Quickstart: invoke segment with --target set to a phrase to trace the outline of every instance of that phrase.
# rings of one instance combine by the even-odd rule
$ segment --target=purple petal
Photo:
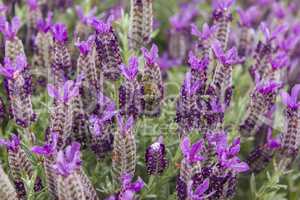
[[[145,184],[143,180],[139,177],[138,176],[138,180],[132,184],[131,185],[128,189],[129,189],[135,192],[140,192],[144,186]]]
[[[230,166],[232,170],[233,169],[235,171],[239,173],[248,171],[249,169],[249,167],[247,163],[245,162],[239,162],[241,163],[237,163],[233,164]]]
[[[287,92],[283,91],[282,90],[281,95],[282,101],[284,105],[289,106],[291,102],[293,102],[291,98]]]
[[[130,116],[125,125],[124,130],[126,132],[133,128],[134,122],[134,120],[133,116]]]
[[[201,185],[198,186],[195,191],[195,194],[201,196],[208,190],[209,186],[209,180],[210,179],[206,178]]]
[[[68,39],[67,29],[65,25],[61,23],[57,23],[53,25],[51,29],[54,39],[58,42],[65,43]]]
[[[300,84],[296,84],[292,89],[291,94],[291,98],[296,102],[298,98],[300,90]]]
[[[185,137],[181,142],[180,147],[182,152],[185,157],[188,157],[190,153],[190,145],[191,147],[190,139],[187,137]]]
[[[50,96],[55,99],[59,99],[60,97],[59,92],[55,87],[54,85],[50,84],[47,85],[47,89],[49,96]]]
[[[225,56],[223,49],[222,51],[221,43],[219,41],[215,41],[214,43],[213,41],[212,48],[214,53],[216,57],[220,60],[221,60],[221,58]]]

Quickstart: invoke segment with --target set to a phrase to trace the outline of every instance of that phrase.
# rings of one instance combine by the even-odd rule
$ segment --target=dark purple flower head
[[[47,87],[49,96],[59,101],[66,103],[70,101],[71,99],[79,94],[79,88],[81,84],[81,77],[79,77],[75,82],[71,80],[66,81],[63,86],[59,87],[60,88],[55,88],[54,85],[50,84],[49,83]]]
[[[61,23],[57,23],[53,25],[51,29],[54,40],[58,42],[63,43],[67,42],[68,38],[68,36],[67,29],[65,25]]]
[[[24,55],[20,55],[18,56],[17,56],[14,63],[8,58],[6,57],[4,60],[4,65],[3,67],[0,63],[0,74],[10,79],[14,79],[18,77],[27,65],[27,61],[25,56]]]
[[[93,7],[87,14],[85,14],[81,6],[77,6],[75,7],[76,13],[81,23],[86,24],[84,25],[88,25],[90,19],[93,18],[97,11],[97,7]]]
[[[286,32],[288,28],[288,26],[286,24],[280,25],[274,28],[274,30],[272,33],[270,30],[267,26],[265,22],[262,22],[260,26],[260,29],[261,31],[264,35],[265,39],[267,43],[272,41],[274,40],[280,35]]]
[[[62,150],[58,152],[57,159],[56,157],[56,162],[53,166],[57,173],[63,176],[67,176],[69,175],[76,170],[80,168],[82,161],[81,163],[80,152],[80,144],[76,142],[73,142],[72,144],[65,149],[65,151]]]
[[[226,168],[238,173],[247,171],[249,170],[249,166],[245,162],[241,162],[237,155],[239,153],[240,149],[240,140],[241,139],[238,138],[234,139],[231,146],[229,148],[227,143],[227,145],[222,144],[217,146],[217,152],[218,160],[222,167]]]
[[[204,141],[202,140],[198,140],[196,143],[192,144],[191,143],[189,138],[187,137],[185,137],[181,142],[180,147],[185,160],[190,164],[196,163],[196,162],[204,160],[204,157],[198,154],[202,151],[203,151],[204,145]]]
[[[280,69],[284,68],[288,66],[290,61],[289,58],[289,56],[284,52],[280,52],[276,54],[274,58],[272,58],[270,62],[273,69],[274,70]]]
[[[138,62],[138,58],[136,56],[132,56],[132,58],[131,56],[128,62],[128,66],[124,65],[126,64],[121,64],[120,67],[121,71],[125,78],[129,80],[130,81],[134,80],[136,77],[138,73],[138,67],[139,63]]]
[[[31,149],[32,152],[39,155],[49,156],[54,155],[52,154],[56,152],[56,148],[58,140],[58,133],[53,132],[52,134],[51,132],[51,141],[48,143],[42,146],[33,146]]]
[[[121,191],[119,195],[122,196],[122,200],[134,200],[134,195],[142,190],[145,184],[143,180],[139,177],[138,176],[138,180],[132,183],[132,181],[131,183],[133,177],[129,174],[123,174],[121,178],[121,184],[122,182]]]
[[[202,32],[199,31],[196,25],[197,24],[191,24],[191,34],[198,37],[200,41],[205,41],[210,39],[213,38],[214,35],[218,29],[217,26],[213,26],[209,27],[209,26],[206,22],[202,27]]]
[[[207,57],[205,57],[202,59],[201,60],[196,57],[192,51],[190,51],[189,54],[189,59],[188,61],[192,69],[193,69],[200,72],[206,70],[209,64],[209,58]]]
[[[256,22],[257,19],[261,14],[258,7],[256,6],[252,6],[246,10],[238,9],[237,11],[239,15],[240,21],[240,25],[245,27],[250,28],[252,27],[254,22]]]
[[[299,108],[298,98],[300,90],[300,84],[296,84],[292,89],[291,91],[291,95],[290,96],[287,92],[283,91],[281,92],[281,96],[283,104],[290,108],[291,109],[295,110]]]
[[[216,57],[224,66],[228,66],[237,64],[241,62],[241,60],[239,58],[237,50],[235,47],[232,48],[225,53],[222,48],[221,43],[219,41],[215,41],[212,45],[212,48]]]
[[[47,33],[49,30],[50,32],[50,30],[52,26],[52,21],[53,13],[51,12],[49,12],[46,19],[39,19],[37,22],[37,29],[41,32]]]
[[[85,41],[76,42],[75,45],[79,50],[81,54],[86,56],[92,49],[93,44],[94,40],[94,36],[93,35],[91,36]]]
[[[20,145],[20,140],[18,136],[14,134],[13,134],[9,137],[11,138],[7,140],[5,139],[0,139],[0,144],[1,146],[5,146],[8,150],[13,151],[17,151],[19,149]]]
[[[207,194],[206,196],[205,193],[209,188],[209,180],[207,177],[200,185],[199,184],[195,190],[193,190],[193,181],[189,181],[187,186],[188,198],[188,199],[193,200],[202,200],[206,198],[207,198]]]
[[[195,95],[198,90],[201,86],[201,81],[197,81],[193,83],[192,80],[192,76],[191,72],[188,72],[186,75],[184,82],[184,89],[185,91],[188,96],[192,96]]]
[[[276,149],[280,148],[281,144],[279,139],[277,138],[273,138],[272,135],[272,129],[270,128],[268,129],[267,140],[267,147],[270,149]]]
[[[234,4],[235,0],[214,0],[213,3],[214,10],[215,9],[219,9],[223,11],[225,11],[229,10],[232,5]]]
[[[97,33],[109,33],[111,29],[111,24],[109,23],[107,23],[94,17],[89,20],[89,24],[95,29]]]
[[[117,122],[119,130],[122,135],[125,135],[130,132],[129,131],[133,129],[134,125],[134,120],[133,116],[130,116],[127,121],[124,120],[120,114],[118,114],[117,117]]]
[[[281,83],[274,81],[269,81],[265,82],[263,81],[262,83],[258,83],[256,86],[256,90],[260,93],[264,95],[266,95],[274,92],[280,88],[282,87],[282,83]]]
[[[155,64],[157,61],[159,56],[158,55],[158,47],[154,44],[153,43],[151,49],[149,52],[146,48],[142,47],[141,50],[144,56],[145,62],[146,60],[147,65],[151,66]]]
[[[181,65],[182,61],[181,59],[171,59],[166,51],[158,60],[158,63],[161,70],[165,71],[171,68],[176,67]]]
[[[30,11],[34,11],[38,9],[39,5],[38,6],[38,1],[36,0],[26,0],[27,5]]]
[[[272,10],[273,14],[277,17],[276,18],[280,19],[284,19],[286,17],[287,13],[286,14],[287,8],[282,4],[284,3],[278,2],[274,2],[272,6]]]
[[[6,39],[11,40],[15,39],[16,36],[21,26],[21,22],[19,18],[16,16],[12,18],[11,23],[10,25],[8,21],[6,21],[5,17],[0,17],[0,30],[4,35]]]

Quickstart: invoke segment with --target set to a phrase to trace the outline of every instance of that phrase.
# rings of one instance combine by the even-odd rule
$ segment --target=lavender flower
[[[138,81],[137,79],[138,69],[138,58],[134,56],[129,59],[128,66],[124,65],[125,64],[120,65],[120,68],[122,73],[125,78],[125,80],[122,84],[119,89],[119,103],[120,111],[122,115],[127,116],[133,115],[135,119],[141,114],[144,108],[144,103],[142,97],[142,91],[141,86]]]
[[[79,94],[79,85],[80,85],[79,81],[75,82],[71,80],[69,80],[65,82],[64,85],[58,88],[51,84],[48,84],[47,88],[48,92],[49,95],[56,100],[60,102],[67,103],[69,103],[72,99],[73,98]]]
[[[203,83],[205,83],[207,79],[207,70],[209,63],[209,58],[207,57],[203,57],[202,59],[198,59],[191,51],[189,54],[189,59],[188,61],[190,65],[191,69],[192,78],[192,82],[199,81],[200,81]]]
[[[168,162],[166,158],[166,154],[165,145],[164,145],[162,136],[160,136],[157,141],[149,146],[146,150],[145,158],[147,169],[148,174],[155,175],[163,173],[163,172],[167,166]]]
[[[56,154],[56,148],[58,140],[58,134],[56,133],[52,133],[51,136],[51,142],[44,144],[46,145],[40,146],[33,146],[31,149],[32,152],[39,155],[43,155],[47,157],[53,155],[55,152]]]
[[[19,30],[21,26],[21,22],[19,18],[17,17],[13,17],[10,25],[9,22],[5,21],[4,22],[5,18],[0,18],[1,21],[0,24],[4,24],[0,26],[0,30],[4,35],[7,40],[14,40],[16,37],[17,33]]]
[[[199,154],[202,149],[203,151],[204,145],[204,141],[202,140],[198,140],[196,143],[192,144],[191,143],[189,138],[188,137],[184,137],[181,143],[180,147],[182,152],[184,156],[185,161],[190,164],[194,164],[195,163],[203,160],[204,158],[200,155]]]
[[[274,2],[272,5],[272,11],[276,18],[280,19],[278,20],[283,20],[287,15],[285,6],[283,4],[278,2]]]
[[[29,86],[25,76],[24,71],[27,66],[26,56],[21,55],[16,57],[16,59],[13,63],[9,58],[5,58],[4,62],[4,66],[0,65],[0,74],[4,75],[7,79],[7,86],[9,98],[9,101],[13,117],[17,124],[23,127],[28,127],[31,123],[35,121],[36,116],[32,109],[31,96],[28,90]]]
[[[135,138],[133,133],[134,119],[132,116],[127,119],[129,120],[125,120],[119,115],[117,115],[118,130],[116,134],[115,133],[114,141],[112,158],[113,168],[114,174],[116,178],[121,176],[121,175],[126,173],[127,174],[134,175],[136,163],[136,147]]]
[[[259,11],[257,6],[252,6],[246,10],[238,9],[237,11],[239,15],[240,20],[240,24],[242,27],[251,28],[254,24],[260,15],[261,13]]]
[[[97,11],[97,8],[95,7],[92,8],[89,12],[85,14],[82,7],[80,6],[76,6],[75,8],[77,16],[78,16],[80,23],[77,23],[77,25],[75,29],[75,37],[82,39],[87,39],[90,33],[91,33],[91,29],[89,26],[90,21],[94,18]]]
[[[121,176],[121,190],[119,194],[118,195],[118,199],[121,200],[134,200],[135,193],[136,193],[140,192],[143,188],[145,184],[141,178],[139,176],[138,180],[133,183],[131,183],[133,177],[131,176],[133,175],[127,174],[126,173]]]
[[[144,0],[132,0],[131,2],[130,23],[128,40],[129,38],[129,48],[133,50],[137,50],[139,49],[146,44],[150,42],[151,38],[150,37],[153,31],[153,14],[152,1]]]
[[[191,181],[189,182],[187,188],[188,186],[188,199],[193,200],[202,200],[206,198],[205,193],[208,189],[209,187],[209,179],[205,179],[202,184],[198,186],[195,190],[194,192],[192,188],[193,182]]]
[[[163,99],[164,93],[164,87],[163,83],[160,69],[158,63],[157,65],[158,57],[158,49],[157,47],[154,43],[150,51],[144,48],[140,49],[143,53],[145,61],[144,71],[142,75],[142,80],[141,80],[143,95],[143,100],[145,104],[144,114],[148,115],[149,116],[156,116],[160,114],[161,104]]]
[[[99,69],[103,71],[105,77],[111,80],[116,80],[119,78],[120,74],[119,66],[122,62],[122,59],[120,51],[119,43],[116,35],[111,25],[95,18],[91,20],[91,24],[96,31],[96,36],[95,40],[97,55],[96,60],[96,64]]]
[[[53,25],[51,29],[53,37],[56,42],[64,44],[68,40],[67,29],[65,25],[60,23],[57,23]]]
[[[215,26],[208,27],[210,26],[206,23],[205,22],[202,28],[202,31],[200,32],[195,24],[191,24],[191,34],[195,36],[197,36],[200,41],[205,41],[210,39],[213,38],[214,35],[217,30],[217,27]]]
[[[225,53],[222,49],[221,47],[221,43],[217,41],[212,44],[212,48],[216,57],[220,63],[226,66],[234,65],[240,62],[239,58],[238,57],[236,48],[234,47],[229,50]]]
[[[46,33],[50,31],[52,26],[52,20],[53,14],[54,13],[50,12],[46,15],[48,16],[44,19],[40,19],[38,20],[36,25],[38,30],[41,32]]]
[[[267,27],[266,23],[262,22],[260,26],[260,29],[261,31],[264,35],[266,43],[272,42],[274,40],[281,34],[282,34],[287,31],[288,28],[287,25],[283,24],[284,25],[280,25],[274,28],[274,29],[271,33],[271,30]]]

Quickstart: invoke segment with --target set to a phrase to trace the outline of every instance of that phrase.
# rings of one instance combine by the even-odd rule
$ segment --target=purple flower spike
[[[184,137],[182,141],[180,147],[186,161],[190,164],[197,163],[195,162],[201,161],[205,158],[200,155],[199,156],[199,152],[203,150],[204,145],[204,141],[202,140],[198,140],[195,144],[191,145],[190,139],[188,137]]]
[[[292,89],[291,94],[290,96],[287,92],[281,92],[281,95],[283,104],[290,108],[290,109],[295,110],[299,108],[298,99],[299,94],[300,90],[300,84],[295,85]]]
[[[37,10],[39,5],[38,4],[37,0],[28,0],[26,1],[28,8],[29,6],[30,11],[32,11]]]
[[[0,30],[4,35],[6,39],[11,40],[15,39],[17,33],[21,26],[21,22],[19,18],[16,16],[11,20],[11,24],[5,20],[5,17],[1,17],[0,20]]]
[[[246,26],[244,27],[250,28],[260,15],[261,14],[257,6],[253,6],[248,9],[244,11],[245,10],[239,9],[237,11],[238,13],[240,18],[240,22],[241,26]]]
[[[209,189],[209,180],[207,177],[203,182],[203,183],[196,187],[195,191],[193,191],[193,181],[191,181],[189,182],[187,188],[188,186],[188,195],[190,200],[202,200],[206,198],[208,196],[205,196],[205,192]]]
[[[241,60],[239,58],[237,50],[235,47],[232,48],[225,53],[222,48],[221,43],[219,41],[215,41],[212,45],[212,50],[213,48],[214,53],[217,58],[224,66],[228,66],[237,64],[241,62]]]
[[[97,7],[94,7],[85,15],[83,10],[81,6],[76,6],[75,8],[77,16],[79,17],[79,19],[81,22],[82,23],[86,25],[88,25],[89,21],[89,20],[93,18],[97,11]]]
[[[57,173],[63,176],[67,176],[71,174],[74,171],[80,168],[81,164],[80,153],[80,144],[76,142],[75,142],[71,144],[73,145],[67,147],[65,151],[59,151],[57,157],[56,162],[53,166]]]
[[[14,134],[12,135],[11,136],[9,140],[4,139],[0,139],[0,144],[1,146],[5,146],[8,150],[13,151],[17,151],[20,145],[20,140],[18,136]]]
[[[132,176],[128,174],[123,174],[121,178],[122,185],[120,194],[119,195],[119,199],[126,200],[134,200],[134,197],[135,193],[140,192],[143,188],[145,184],[143,180],[139,177],[138,180],[133,183],[131,183],[132,180]]]
[[[272,135],[272,129],[270,128],[268,129],[267,142],[267,147],[270,149],[276,149],[280,148],[281,144],[279,139],[277,138],[273,138]]]
[[[117,116],[117,122],[120,132],[124,135],[130,131],[128,130],[131,130],[133,128],[134,124],[134,120],[133,116],[130,116],[126,122],[123,120],[121,115],[119,113]]]
[[[224,11],[229,10],[227,9],[231,9],[229,8],[234,4],[235,0],[214,0],[213,3],[215,9],[220,9]]]
[[[58,134],[54,132],[52,133],[51,134],[51,142],[48,143],[42,146],[35,146],[31,148],[31,151],[34,153],[39,155],[50,156],[55,152],[56,152],[56,148],[58,140]]]
[[[271,33],[270,29],[267,26],[263,21],[260,26],[260,29],[264,35],[264,36],[266,40],[266,42],[270,42],[277,38],[279,35],[287,31],[288,30],[288,26],[286,24],[280,25],[274,28],[274,31]]]
[[[0,63],[0,74],[1,74],[6,77],[10,79],[15,79],[24,69],[27,65],[27,61],[25,56],[23,55],[21,55],[16,57],[15,63],[11,63],[13,62],[8,58],[5,58],[4,61],[4,65],[3,67]]]
[[[274,57],[276,58],[271,59],[271,65],[274,70],[279,69],[281,69],[288,66],[289,64],[289,56],[284,52],[280,52]]]
[[[215,33],[218,29],[217,26],[213,26],[209,27],[210,26],[206,23],[205,23],[202,28],[202,32],[200,32],[195,24],[191,24],[191,34],[198,37],[200,41],[205,41],[211,39]]]
[[[186,77],[184,81],[184,89],[188,96],[193,96],[198,90],[201,86],[201,81],[197,81],[193,83],[192,82],[192,75],[189,71],[186,75]]]
[[[68,39],[67,29],[65,25],[61,23],[57,23],[53,25],[51,29],[53,37],[56,41],[61,43],[65,43]]]
[[[266,95],[271,93],[282,87],[282,83],[277,82],[273,81],[267,81],[267,82],[259,84],[256,87],[257,91],[261,93],[262,94]]]
[[[65,82],[63,86],[59,88],[55,88],[54,85],[50,84],[49,83],[47,87],[49,96],[50,96],[55,99],[65,103],[70,102],[68,101],[79,94],[79,89],[81,81],[79,80],[78,80],[75,82],[71,80],[69,80]]]
[[[138,73],[138,67],[139,63],[138,62],[138,58],[134,56],[132,56],[129,60],[128,66],[124,65],[126,64],[122,64],[121,63],[120,68],[122,72],[125,77],[126,78],[131,81],[135,79],[135,78]]]
[[[189,55],[189,59],[188,61],[192,69],[196,70],[197,71],[205,71],[207,68],[209,64],[209,58],[207,57],[205,57],[201,60],[196,57],[192,51],[190,51]]]
[[[51,29],[52,23],[53,13],[51,12],[49,12],[46,19],[39,19],[37,22],[37,27],[40,32],[42,32],[46,33]]]
[[[94,17],[95,18],[91,18],[89,21],[89,24],[95,29],[97,33],[109,33],[111,29],[111,25],[109,23],[105,23],[105,22]]]
[[[159,56],[158,55],[158,49],[157,45],[153,44],[152,45],[151,49],[149,52],[145,47],[141,48],[141,50],[144,56],[146,63],[150,66],[154,65],[157,61]]]
[[[78,42],[76,42],[75,45],[79,50],[81,54],[86,55],[92,50],[93,42],[95,38],[93,37],[95,36],[91,36],[87,39],[89,40]]]

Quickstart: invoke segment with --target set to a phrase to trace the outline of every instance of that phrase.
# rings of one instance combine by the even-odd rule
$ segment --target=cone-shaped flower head
[[[26,0],[27,5],[30,11],[34,11],[38,9],[39,5],[38,6],[38,1],[36,0]]]
[[[267,43],[272,41],[274,40],[280,35],[286,32],[288,28],[289,27],[285,24],[279,25],[276,27],[274,29],[271,33],[271,31],[267,26],[265,22],[262,22],[260,26],[260,29],[261,31],[264,35],[265,39]]]
[[[71,80],[66,81],[63,86],[59,87],[60,88],[55,88],[55,86],[49,83],[47,87],[49,96],[50,96],[55,99],[64,103],[68,103],[71,99],[79,94],[79,88],[81,84],[81,80],[82,78],[80,75],[75,82]]]
[[[202,200],[206,198],[208,196],[204,194],[206,193],[205,192],[209,189],[209,180],[208,178],[206,179],[199,185],[197,187],[194,191],[193,188],[193,181],[189,181],[187,187],[188,196],[190,200]]]
[[[299,97],[300,88],[300,84],[298,84],[294,86],[291,91],[291,95],[290,95],[286,92],[285,91],[281,92],[281,96],[283,104],[287,106],[289,108],[293,110],[295,110],[299,108],[298,95]]]
[[[157,45],[153,44],[152,45],[151,49],[149,52],[145,47],[141,48],[141,50],[144,56],[144,58],[148,66],[150,66],[154,65],[157,61],[159,56],[158,55],[158,49]]]
[[[196,93],[201,86],[201,81],[194,81],[196,82],[192,83],[192,76],[191,72],[188,72],[186,75],[184,82],[184,90],[187,95],[188,96],[190,97],[196,94]]]
[[[163,138],[164,137],[160,136],[157,141],[149,146],[146,150],[145,158],[148,174],[155,174],[162,173],[167,166],[166,153],[165,146],[163,142]]]
[[[13,151],[17,151],[20,146],[20,140],[18,136],[14,134],[12,135],[11,135],[10,139],[6,140],[8,139],[0,139],[0,144],[1,146],[5,146],[8,150]]]
[[[75,45],[79,50],[81,54],[86,56],[92,49],[93,43],[95,38],[93,37],[95,36],[91,36],[85,41],[76,42]]]
[[[218,29],[216,25],[209,27],[210,26],[206,23],[204,23],[204,25],[202,27],[202,31],[199,31],[196,24],[191,24],[191,34],[195,36],[197,36],[200,41],[206,41],[212,38],[213,38],[214,35]]]
[[[76,13],[81,23],[86,24],[84,25],[88,25],[89,21],[93,18],[97,11],[97,7],[93,7],[87,14],[85,14],[81,6],[77,6],[75,7]]]
[[[3,67],[0,63],[0,74],[6,77],[6,78],[13,79],[17,78],[21,73],[27,65],[27,61],[25,56],[23,55],[19,55],[18,57],[17,55],[15,62],[13,63],[10,59],[6,57],[4,60],[4,65]]]
[[[254,22],[256,22],[257,19],[261,14],[258,7],[256,6],[252,6],[246,10],[239,9],[237,10],[240,20],[240,25],[245,27],[250,28],[252,27]]]
[[[36,25],[38,30],[41,32],[42,32],[46,33],[49,32],[52,26],[52,22],[53,14],[52,12],[49,12],[46,19],[40,19],[38,20]]]
[[[200,71],[205,71],[207,68],[209,64],[209,58],[207,57],[202,58],[204,59],[198,59],[191,50],[189,53],[189,58],[188,62],[189,62],[191,68],[197,71],[202,72]]]
[[[128,62],[128,66],[124,65],[126,64],[121,64],[120,67],[122,73],[127,80],[131,81],[135,79],[138,73],[138,67],[139,63],[138,62],[138,58],[136,56],[132,56],[132,58],[131,56]]]
[[[134,124],[134,120],[133,116],[130,116],[127,121],[123,119],[121,115],[119,113],[117,116],[117,122],[119,130],[122,135],[125,135],[133,128]]]
[[[196,143],[192,144],[191,143],[189,138],[185,136],[181,142],[180,147],[185,160],[190,164],[196,163],[196,162],[204,160],[204,157],[199,154],[203,149],[204,147],[204,141],[202,140],[198,140]]]
[[[11,40],[15,39],[16,35],[17,37],[17,32],[18,32],[21,26],[21,22],[19,18],[16,16],[12,18],[11,23],[10,23],[7,21],[6,21],[5,17],[0,17],[0,30],[4,35],[6,39]]]
[[[242,61],[239,58],[237,50],[235,47],[232,48],[225,53],[222,48],[221,43],[219,41],[215,41],[212,45],[212,48],[214,53],[216,57],[224,66],[233,65],[240,63]]]
[[[68,36],[67,29],[65,25],[61,23],[57,23],[53,25],[51,29],[54,40],[60,43],[64,43],[67,42],[68,38]]]
[[[238,173],[248,171],[249,167],[245,162],[241,162],[237,155],[239,153],[240,149],[240,140],[241,139],[237,138],[235,139],[234,139],[231,146],[229,147],[227,143],[228,142],[224,143],[224,140],[221,144],[217,144],[217,153],[218,159],[222,167],[232,170]]]
[[[143,180],[139,177],[137,181],[133,182],[133,183],[131,182],[133,177],[129,174],[123,174],[121,178],[121,185],[122,183],[121,191],[119,195],[119,199],[122,200],[134,200],[134,195],[142,190],[145,184],[144,184]]]
[[[65,151],[62,150],[58,152],[57,159],[56,157],[56,162],[53,166],[57,173],[63,176],[67,176],[69,175],[76,170],[80,168],[81,164],[80,151],[80,144],[76,142],[73,142],[72,144],[65,149]]]
[[[47,157],[52,155],[56,152],[56,148],[58,140],[58,134],[54,132],[52,133],[51,134],[51,141],[50,141],[44,145],[42,146],[33,146],[31,149],[32,152],[39,155],[43,155]]]

